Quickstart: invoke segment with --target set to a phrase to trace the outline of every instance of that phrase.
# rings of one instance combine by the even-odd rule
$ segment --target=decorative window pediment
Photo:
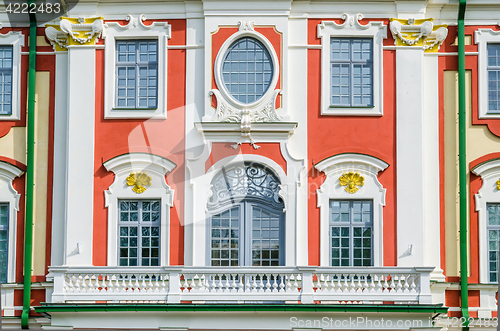
[[[202,123],[197,123],[198,130],[205,135],[206,140],[213,141],[223,134],[225,141],[235,141],[234,148],[243,143],[250,143],[255,149],[259,148],[257,142],[266,142],[285,141],[293,132],[297,124],[286,122],[276,110],[276,100],[281,91],[277,87],[280,71],[280,62],[273,45],[264,35],[255,30],[253,22],[240,21],[238,31],[225,40],[219,51],[215,60],[213,72],[217,87],[209,92],[210,96],[216,98],[217,106],[214,112],[205,116]]]
[[[366,24],[359,23],[364,17],[360,14],[354,15],[343,14],[344,23],[338,24],[333,21],[323,21],[317,27],[317,35],[321,40],[321,115],[364,116],[379,116],[383,114],[382,102],[383,98],[383,66],[382,47],[383,39],[387,37],[387,26],[382,22],[373,21]]]
[[[371,263],[375,266],[382,265],[382,239],[383,208],[385,205],[385,196],[386,190],[378,180],[378,173],[385,170],[389,165],[383,161],[374,157],[368,155],[347,153],[333,156],[326,159],[314,165],[315,168],[326,175],[325,181],[317,191],[317,195],[318,201],[317,205],[320,210],[320,245],[321,249],[320,262],[320,266],[329,266],[332,256],[330,255],[331,249],[330,243],[331,237],[329,232],[331,221],[330,223],[331,201],[343,201],[348,204],[351,201],[370,201],[370,207],[372,214],[370,221],[373,230],[372,234],[373,238],[371,246],[373,250]]]
[[[123,227],[123,215],[133,214],[138,215],[137,205],[130,210],[124,208],[120,202],[140,201],[141,207],[144,201],[158,203],[158,208],[146,207],[143,212],[159,214],[160,221],[156,219],[159,233],[158,237],[160,242],[159,251],[160,260],[153,262],[163,266],[168,265],[168,232],[170,216],[170,209],[173,205],[174,190],[170,188],[165,179],[166,174],[174,169],[176,165],[166,158],[151,154],[141,153],[129,153],[112,158],[103,164],[105,168],[115,174],[114,182],[105,192],[105,205],[108,209],[108,266],[117,266],[128,253],[124,253],[119,249],[135,249],[136,246],[128,246],[118,242],[118,229]],[[124,233],[125,237],[134,237],[129,233]],[[133,265],[128,263],[123,265]]]

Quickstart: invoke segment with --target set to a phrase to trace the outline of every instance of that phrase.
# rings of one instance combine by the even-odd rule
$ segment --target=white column
[[[68,79],[67,96],[68,100],[67,115],[67,130],[66,147],[67,167],[66,176],[67,190],[65,199],[66,209],[66,230],[65,253],[65,264],[70,266],[79,265],[92,265],[93,206],[94,156],[95,88],[95,46],[70,46],[68,53]]]
[[[67,112],[68,62],[68,54],[65,50],[64,52],[56,52],[56,64],[55,97],[54,134],[54,155],[53,178],[52,229],[51,266],[63,266],[65,259],[65,224],[66,206],[65,202],[66,194],[66,179],[65,175],[66,167]]]
[[[303,111],[307,106],[307,56],[308,51],[305,45],[307,45],[307,26],[308,20],[298,12],[294,12],[297,18],[290,18],[288,25],[289,29],[288,38],[288,71],[288,94],[283,98],[288,100],[288,113],[290,121],[301,123],[287,142],[287,149],[293,158],[303,160],[307,165],[307,112]],[[296,265],[303,266],[308,265],[308,226],[307,221],[308,217],[307,213],[308,191],[306,175],[300,175],[295,187],[290,187],[289,190],[296,190],[295,217],[296,221],[295,234],[295,244],[293,256],[286,256],[287,260],[286,265]],[[287,159],[287,175],[300,173],[303,169],[293,169],[298,163]]]
[[[409,47],[397,47],[396,54],[397,117],[397,159],[396,163],[397,171],[397,246],[398,266],[423,266],[424,258],[424,137],[424,126],[423,77],[423,51],[422,47],[413,46]]]
[[[424,66],[423,70],[424,90],[424,117],[423,121],[424,137],[424,183],[424,239],[424,266],[433,267],[437,267],[431,274],[431,279],[436,280],[445,281],[443,271],[440,267],[440,253],[441,249],[440,240],[440,210],[439,167],[439,84],[438,53],[424,53]]]
[[[205,52],[203,47],[205,38],[205,22],[203,18],[189,18],[187,21],[187,32],[186,41],[187,45],[196,45],[200,48],[188,48],[186,51],[186,87],[185,130],[186,134],[185,141],[185,156],[187,160],[195,158],[203,154],[204,148],[204,142],[194,125],[195,122],[200,122],[204,112],[204,104],[209,94],[204,94]],[[202,244],[205,244],[203,233],[197,237],[195,232],[204,220],[204,216],[200,216],[199,213],[204,213],[205,209],[202,205],[197,205],[193,199],[195,189],[200,189],[191,185],[191,180],[204,174],[204,161],[208,155],[200,157],[204,160],[200,164],[187,162],[185,174],[186,178],[185,193],[184,216],[185,223],[184,256],[184,265],[191,266],[193,265],[204,266],[206,262],[206,256],[200,253],[195,250],[196,240],[203,240]],[[188,168],[190,164],[195,168]],[[197,6],[194,4],[189,4],[189,6]]]

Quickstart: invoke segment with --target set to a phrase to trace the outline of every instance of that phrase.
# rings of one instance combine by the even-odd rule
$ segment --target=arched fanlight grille
[[[237,203],[244,199],[252,198],[262,200],[274,207],[279,208],[283,208],[283,201],[279,195],[280,187],[281,182],[275,173],[265,166],[259,164],[248,162],[245,163],[222,168],[212,181],[212,195],[208,203],[208,208],[215,208],[221,204],[230,203]]]

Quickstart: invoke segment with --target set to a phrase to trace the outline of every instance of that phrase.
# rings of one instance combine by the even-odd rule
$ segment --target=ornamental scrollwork
[[[448,34],[447,25],[433,25],[433,18],[427,19],[399,19],[391,18],[390,30],[394,37],[396,46],[422,46],[425,52],[437,52]]]
[[[54,46],[56,51],[66,50],[71,45],[91,45],[96,43],[100,38],[104,28],[103,18],[101,17],[86,18],[82,17],[76,18],[62,17],[59,25],[48,24],[45,31],[46,36],[50,43]]]
[[[270,169],[258,164],[246,162],[230,168],[223,167],[212,181],[212,194],[208,202],[208,208],[214,208],[225,202],[229,202],[233,203],[238,202],[246,198],[256,198],[265,200],[274,207],[279,208],[283,208],[283,201],[280,195],[280,180]]]
[[[361,173],[348,172],[350,173],[343,173],[339,178],[339,182],[341,186],[346,186],[345,191],[349,193],[354,193],[358,191],[360,189],[356,186],[360,186],[360,187],[364,185],[364,177],[359,174]]]
[[[127,178],[127,185],[129,186],[133,186],[132,190],[137,193],[139,194],[143,193],[146,189],[145,185],[146,186],[150,186],[151,184],[152,178],[148,175],[145,173],[139,172],[135,172],[137,173],[131,173]]]
[[[497,190],[500,190],[500,179],[496,181],[496,186]]]

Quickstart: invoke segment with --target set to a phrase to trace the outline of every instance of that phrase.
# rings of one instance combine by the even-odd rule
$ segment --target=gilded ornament
[[[497,190],[500,190],[500,178],[498,181],[497,179],[496,186]]]
[[[339,182],[341,186],[346,186],[345,191],[349,193],[354,193],[358,191],[360,189],[356,186],[363,186],[364,184],[364,177],[359,174],[359,173],[350,172],[348,173],[343,173],[339,178]]]
[[[131,173],[127,178],[127,185],[130,186],[135,186],[131,189],[135,192],[139,194],[143,193],[146,189],[145,185],[146,186],[150,186],[151,184],[151,177],[145,173],[139,172],[135,172],[137,173]]]

